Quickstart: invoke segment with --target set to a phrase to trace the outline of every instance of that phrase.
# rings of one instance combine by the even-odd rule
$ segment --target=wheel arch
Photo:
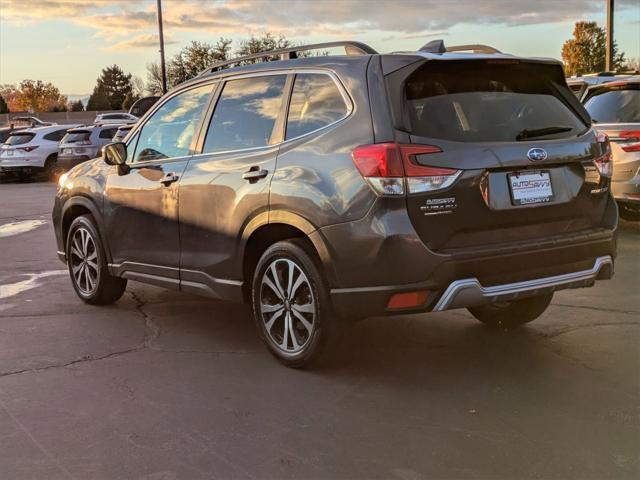
[[[306,249],[318,263],[318,265],[326,276],[326,279],[330,286],[334,284],[335,276],[329,257],[328,250],[321,236],[317,234],[317,228],[305,218],[292,212],[273,210],[253,219],[244,230],[242,240],[242,264],[241,269],[243,280],[243,297],[248,300],[254,271],[259,259],[267,248],[277,242],[289,239],[299,239]]]
[[[111,263],[111,254],[104,230],[104,223],[103,218],[98,208],[92,200],[83,196],[74,196],[68,200],[65,204],[62,215],[62,235],[63,245],[66,245],[68,231],[74,219],[82,215],[87,214],[92,216],[96,223],[95,227],[98,230],[105,254],[107,258],[107,263]]]

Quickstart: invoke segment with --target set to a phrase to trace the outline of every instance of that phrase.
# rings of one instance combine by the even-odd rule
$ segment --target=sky
[[[416,50],[430,40],[441,38],[448,44],[484,43],[513,54],[559,58],[563,42],[571,37],[575,21],[587,20],[605,24],[607,0],[312,0],[162,0],[167,58],[192,40],[213,42],[222,36],[234,40],[235,46],[251,35],[269,31],[299,43],[311,43],[349,39],[363,41],[379,51]],[[116,63],[127,72],[145,79],[147,63],[159,61],[157,29],[156,0],[0,0],[0,84],[17,83],[26,78],[51,82],[67,95],[85,95],[90,93],[103,67]],[[616,0],[615,38],[620,50],[632,58],[640,58],[640,0]]]

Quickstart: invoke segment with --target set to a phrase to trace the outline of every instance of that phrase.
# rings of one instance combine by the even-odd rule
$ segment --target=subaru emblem
[[[546,160],[548,155],[547,154],[547,153],[544,149],[540,148],[531,148],[527,153],[527,157],[532,161],[539,161]]]

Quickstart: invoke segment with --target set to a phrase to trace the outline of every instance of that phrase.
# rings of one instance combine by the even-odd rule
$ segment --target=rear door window
[[[213,85],[209,84],[181,92],[167,101],[159,108],[149,118],[140,131],[134,157],[136,162],[185,156],[189,154],[191,143],[213,89]]]
[[[348,112],[348,108],[342,95],[334,80],[328,74],[296,74],[289,109],[287,123],[286,140],[300,136],[336,122],[346,116]]]
[[[282,108],[286,75],[270,75],[227,81],[219,98],[206,135],[203,153],[261,147],[274,143],[277,120]]]
[[[49,133],[43,136],[44,139],[50,141],[56,142],[60,142],[65,135],[67,130],[65,129],[61,129],[63,130],[57,130]]]
[[[548,65],[509,62],[505,64],[480,61],[431,61],[411,75],[406,82],[405,94],[411,133],[420,136],[460,142],[510,142],[538,137],[535,132],[556,132],[551,134],[540,135],[547,139],[571,137],[582,133],[587,127],[562,96],[561,90],[566,91],[566,95],[572,95],[557,77],[556,66]]]
[[[18,145],[25,144],[31,141],[36,135],[32,133],[12,133],[8,138],[4,144],[13,146]]]
[[[640,86],[634,89],[604,90],[591,96],[585,103],[585,107],[588,112],[594,121],[598,123],[635,123],[640,122]]]

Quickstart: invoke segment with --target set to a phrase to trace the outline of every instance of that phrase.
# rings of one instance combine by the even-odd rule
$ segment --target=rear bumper
[[[411,228],[406,215],[387,212],[370,224],[375,226],[375,236],[362,235],[366,218],[359,227],[347,224],[333,227],[338,235],[328,229],[321,230],[331,254],[324,264],[333,268],[336,273],[331,295],[335,311],[339,316],[357,318],[393,314],[435,311],[465,307],[528,296],[561,289],[591,286],[597,280],[611,278],[616,251],[617,208],[611,198],[601,227],[543,238],[435,252],[425,247]],[[387,308],[390,298],[396,293],[427,291],[426,301],[418,306],[401,310]],[[347,255],[340,255],[347,244],[356,244],[359,251],[347,250]],[[396,235],[384,234],[387,224],[395,230]]]
[[[456,280],[449,285],[434,307],[432,311],[441,311],[451,309],[471,307],[494,302],[510,301],[529,296],[551,292],[562,289],[587,287],[592,285],[598,279],[610,279],[613,273],[613,260],[610,255],[597,257],[592,268],[585,270],[520,282],[485,287],[475,278]]]
[[[624,203],[634,204],[640,208],[640,175],[637,175],[632,178],[624,181],[615,181],[611,183],[612,192],[616,201]]]
[[[79,164],[90,160],[90,156],[84,155],[82,156],[58,156],[57,161],[57,165],[65,170],[69,170]]]

